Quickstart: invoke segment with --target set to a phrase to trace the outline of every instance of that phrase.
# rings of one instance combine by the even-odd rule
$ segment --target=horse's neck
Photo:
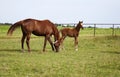
[[[80,30],[80,28],[78,24],[75,28],[75,29],[78,33]]]
[[[56,30],[54,33],[55,42],[57,40],[59,40],[60,36],[58,31]]]

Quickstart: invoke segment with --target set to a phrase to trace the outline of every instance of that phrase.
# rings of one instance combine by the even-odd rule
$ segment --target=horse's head
[[[58,51],[59,53],[59,47],[61,43],[61,39],[58,40],[53,43],[57,53]]]
[[[83,21],[79,21],[79,22],[80,23],[76,24],[80,26],[80,28],[84,29],[83,25]]]

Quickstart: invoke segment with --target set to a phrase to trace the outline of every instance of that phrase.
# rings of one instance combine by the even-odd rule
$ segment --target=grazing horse
[[[60,37],[59,32],[57,28],[51,21],[47,20],[39,21],[41,20],[31,19],[27,19],[17,22],[10,27],[7,33],[8,35],[12,35],[13,31],[18,27],[21,27],[22,33],[23,35],[21,41],[22,45],[21,43],[22,49],[23,52],[24,50],[24,41],[26,38],[26,42],[28,49],[29,53],[30,51],[30,49],[29,42],[31,34],[33,34],[37,36],[44,36],[45,37],[44,42],[43,51],[45,51],[46,44],[47,40],[48,40],[51,46],[53,51],[56,50],[57,53],[59,50],[59,46],[60,46],[59,42],[57,42],[58,41]],[[54,44],[50,38],[52,34],[54,37],[54,41],[56,41],[55,43]]]
[[[78,51],[78,39],[80,28],[84,29],[83,28],[83,21],[79,21],[79,22],[76,27],[71,29],[69,28],[65,28],[60,30],[60,31],[62,35],[61,40],[62,38],[61,44],[63,44],[63,42],[66,37],[66,36],[73,37],[74,37],[75,41],[75,50]],[[63,47],[62,46],[62,48],[63,48]]]

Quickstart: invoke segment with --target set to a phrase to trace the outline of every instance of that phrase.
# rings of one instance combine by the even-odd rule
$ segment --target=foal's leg
[[[22,52],[24,52],[24,41],[26,37],[27,36],[23,34],[21,41],[22,45],[21,43],[22,48]]]
[[[64,49],[63,42],[66,37],[67,36],[62,36],[61,41],[61,49],[63,50]]]
[[[32,34],[28,34],[27,36],[26,43],[28,48],[28,52],[30,52],[30,48],[29,44],[30,36]]]
[[[78,51],[78,37],[75,37],[75,50]]]

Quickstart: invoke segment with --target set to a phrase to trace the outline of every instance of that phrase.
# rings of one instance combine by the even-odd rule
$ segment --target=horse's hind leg
[[[23,53],[24,51],[24,41],[26,37],[27,36],[23,34],[21,41],[22,51]]]
[[[28,52],[30,52],[30,49],[29,42],[31,34],[28,34],[27,36],[26,43],[28,48]]]

